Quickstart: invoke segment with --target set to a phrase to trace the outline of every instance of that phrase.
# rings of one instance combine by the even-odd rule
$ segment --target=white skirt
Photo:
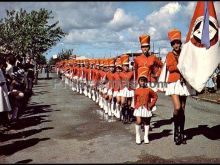
[[[142,106],[141,106],[137,109],[135,109],[133,115],[139,117],[152,117],[152,112],[146,109],[146,107]]]
[[[113,97],[121,96],[120,95],[120,91],[114,91],[113,93]]]
[[[73,80],[77,80],[78,78],[78,76],[74,76],[73,79]]]
[[[113,94],[112,89],[108,89],[107,94],[108,95],[112,96]]]
[[[120,90],[120,95],[118,96],[127,97],[133,97],[134,95],[134,90],[128,90],[128,89],[126,86],[124,89]]]
[[[105,95],[106,94],[108,93],[108,88],[105,87],[102,91]]]
[[[186,96],[193,95],[195,94],[195,90],[194,90],[185,84],[186,83],[181,84],[180,81],[181,80],[176,81],[178,82],[168,83],[167,88],[165,94],[166,95],[172,95],[174,94],[182,96]]]

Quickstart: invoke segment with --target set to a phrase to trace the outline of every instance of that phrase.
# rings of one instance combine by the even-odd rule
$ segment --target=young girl
[[[144,136],[144,143],[149,143],[149,141],[148,137],[150,121],[152,116],[152,112],[151,111],[154,106],[156,102],[158,97],[156,93],[150,88],[147,87],[148,79],[147,81],[147,76],[148,68],[146,67],[139,67],[138,70],[138,78],[139,88],[136,89],[134,94],[134,98],[135,106],[134,115],[136,118],[135,131],[136,129],[136,144],[141,144],[141,125],[143,122],[144,126],[145,133]]]
[[[168,32],[168,37],[170,41],[171,47],[172,45],[173,50],[167,54],[166,59],[167,68],[169,72],[167,89],[165,94],[171,96],[174,107],[173,115],[174,125],[174,141],[176,145],[185,144],[186,144],[186,141],[184,137],[185,113],[184,115],[187,96],[189,96],[191,92],[187,87],[184,79],[179,71],[177,67],[179,57],[181,50],[181,43],[182,45],[181,38],[181,33],[178,29],[174,29]]]
[[[132,73],[134,72],[129,70],[129,55],[125,54],[124,54],[119,58],[121,59],[122,67],[123,70],[119,74],[121,81],[120,93],[121,99],[121,114],[123,118],[123,120],[122,120],[124,124],[127,123],[131,123],[131,107],[132,99],[134,95],[134,90],[133,90],[131,82],[132,82],[134,73]]]
[[[120,90],[121,82],[120,73],[122,70],[122,66],[120,57],[119,56],[116,60],[115,64],[116,68],[116,72],[113,74],[114,80],[113,96],[113,99],[115,104],[115,108],[114,112],[117,119],[120,119],[120,114],[121,110],[120,103],[121,100],[120,95]]]

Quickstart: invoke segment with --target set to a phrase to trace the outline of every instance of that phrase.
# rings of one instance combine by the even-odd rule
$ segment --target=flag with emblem
[[[180,54],[179,61],[177,66],[182,75],[186,80],[193,88],[199,92],[201,92],[205,86],[209,78],[214,72],[220,62],[220,47],[219,26],[213,2],[211,1],[198,1],[194,12],[186,39],[186,41],[182,48],[182,50]]]

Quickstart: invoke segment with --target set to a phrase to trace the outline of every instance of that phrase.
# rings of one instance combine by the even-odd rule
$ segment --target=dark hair
[[[3,68],[6,68],[7,66],[6,61],[4,57],[0,56],[0,65],[3,65]]]
[[[172,47],[175,43],[180,43],[178,44],[182,45],[182,42],[179,40],[174,40],[171,42],[170,43]]]
[[[10,55],[6,58],[7,62],[8,60],[11,65],[15,65],[16,61],[16,58],[12,55]]]
[[[145,47],[149,47],[150,50],[150,45],[144,45],[146,46],[141,46],[141,48]]]
[[[148,79],[145,77],[141,77],[138,79],[138,83],[140,80],[147,82],[148,82]]]

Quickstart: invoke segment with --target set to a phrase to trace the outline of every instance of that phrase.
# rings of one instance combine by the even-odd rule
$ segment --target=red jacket
[[[151,55],[147,57],[143,54],[140,54],[142,55],[136,57],[135,59],[134,57],[135,68],[136,70],[135,75],[137,80],[138,75],[137,77],[137,71],[139,67],[144,67],[144,66],[149,68],[149,73],[147,73],[147,77],[149,82],[155,82],[156,80],[156,76],[154,72],[154,67],[161,67],[162,69],[163,64],[160,59],[155,56],[156,55]]]
[[[135,91],[134,95],[134,99],[135,109],[137,109],[141,106],[143,106],[147,108],[148,110],[152,109],[152,108],[155,104],[157,100],[158,96],[157,97],[156,91],[155,93],[152,89],[148,88],[137,88]]]
[[[106,76],[108,81],[108,89],[113,89],[114,84],[114,80],[113,73],[111,72],[107,72]]]
[[[113,90],[115,91],[119,91],[121,87],[121,79],[119,73],[121,72],[116,72],[113,74],[114,80],[114,86]]]
[[[176,82],[176,81],[180,80],[181,76],[181,75],[177,67],[178,61],[177,57],[176,59],[173,52],[169,52],[167,56],[166,57],[166,62],[167,68],[170,73],[168,79],[168,83]]]
[[[133,71],[123,72],[125,71],[119,73],[119,74],[121,81],[121,89],[123,89],[127,86],[129,90],[132,90],[131,83],[133,82],[131,82],[133,79],[134,72]]]

